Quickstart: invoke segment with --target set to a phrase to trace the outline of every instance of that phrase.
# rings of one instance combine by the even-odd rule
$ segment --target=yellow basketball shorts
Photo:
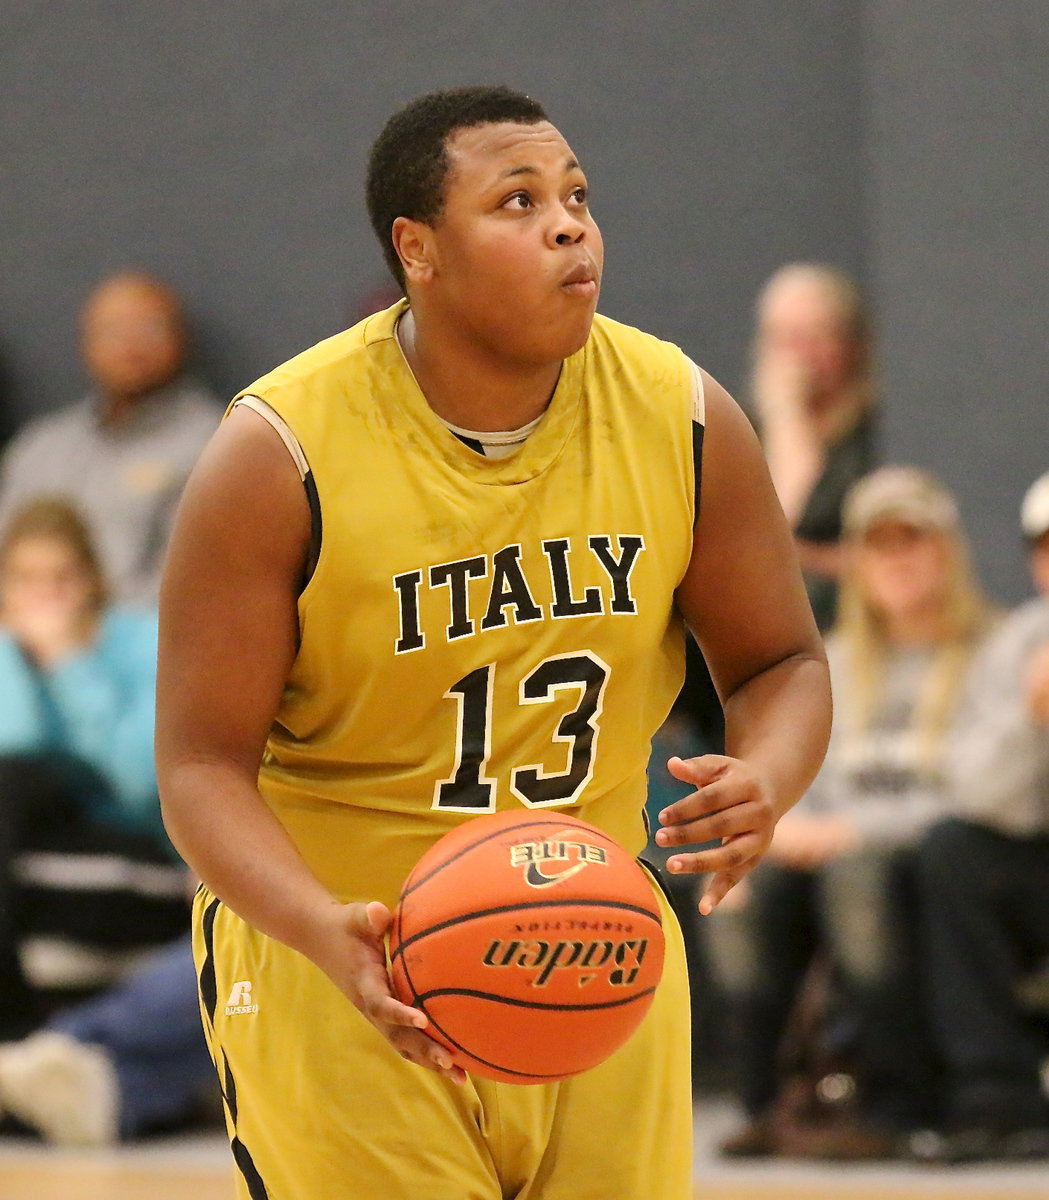
[[[660,891],[667,946],[664,974],[650,1010],[631,1039],[599,1067],[557,1084],[517,1085],[470,1077],[463,1087],[403,1060],[319,969],[296,952],[247,925],[205,888],[199,889],[194,906],[194,940],[204,1026],[222,1087],[240,1200],[666,1200],[692,1198],[692,1128],[688,983],[679,925]]]

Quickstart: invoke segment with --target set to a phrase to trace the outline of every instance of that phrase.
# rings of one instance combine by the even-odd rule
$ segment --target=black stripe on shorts
[[[201,924],[205,953],[198,977],[198,985],[203,1008],[210,1026],[214,1028],[217,1003],[217,988],[214,949],[214,925],[220,901],[216,898],[209,903],[203,913]]]
[[[250,1200],[268,1200],[269,1194],[248,1149],[240,1139],[236,1131],[238,1108],[236,1084],[224,1050],[222,1054],[223,1065],[222,1090],[234,1131],[230,1144],[235,1163],[243,1178],[248,1189]]]

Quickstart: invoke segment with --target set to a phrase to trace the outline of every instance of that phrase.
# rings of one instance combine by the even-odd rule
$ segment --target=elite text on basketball
[[[525,867],[525,881],[531,886],[538,888],[548,887],[577,874],[589,864],[606,864],[608,860],[605,848],[577,839],[557,839],[517,844],[510,847],[510,863],[512,867]]]

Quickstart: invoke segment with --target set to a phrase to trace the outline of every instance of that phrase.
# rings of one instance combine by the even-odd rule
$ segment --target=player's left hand
[[[720,845],[704,850],[672,854],[666,868],[675,873],[711,873],[698,907],[700,912],[708,915],[734,885],[749,873],[768,849],[777,820],[766,786],[755,770],[742,760],[719,755],[706,755],[686,760],[674,756],[667,761],[668,771],[677,779],[695,786],[695,791],[661,811],[659,818],[661,825],[654,838],[659,846],[668,848],[720,841]]]

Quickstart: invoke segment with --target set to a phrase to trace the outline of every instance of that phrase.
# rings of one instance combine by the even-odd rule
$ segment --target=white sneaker
[[[119,1088],[114,1068],[108,1055],[102,1049],[57,1032],[40,1032],[18,1042],[0,1045],[0,1106],[37,1131],[48,1142],[61,1146],[95,1147],[114,1144],[118,1139]]]

